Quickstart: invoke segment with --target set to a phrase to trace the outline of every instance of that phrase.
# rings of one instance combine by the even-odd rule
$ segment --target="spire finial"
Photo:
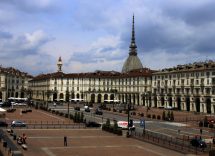
[[[134,13],[133,15],[132,28],[132,34],[130,48],[129,46],[130,50],[129,55],[137,55],[136,49],[137,47],[135,41],[135,34],[134,21]]]
[[[61,56],[60,56],[57,63],[58,68],[58,72],[62,72],[62,65],[63,65],[62,61]]]

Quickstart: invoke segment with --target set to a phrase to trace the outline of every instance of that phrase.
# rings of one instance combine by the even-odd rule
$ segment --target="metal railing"
[[[175,138],[176,137],[171,137],[161,134],[158,133],[145,130],[141,133],[139,132],[135,132],[135,131],[131,133],[131,137],[139,140],[147,142],[158,145],[162,147],[177,151],[185,154],[188,153],[201,154],[207,152],[209,152],[211,148],[211,144],[208,144],[206,148],[201,148],[192,146],[189,141],[191,141],[190,140]]]

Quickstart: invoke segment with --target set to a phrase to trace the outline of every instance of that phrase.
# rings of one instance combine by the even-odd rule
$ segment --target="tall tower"
[[[63,65],[61,57],[59,57],[57,64],[58,70],[56,71],[61,72],[62,72],[62,65]]]
[[[129,48],[129,56],[125,62],[122,69],[122,73],[125,73],[131,71],[135,69],[139,69],[143,68],[142,64],[140,60],[137,55],[137,47],[135,41],[135,36],[134,21],[134,14],[133,16],[132,27],[132,31],[131,42]]]

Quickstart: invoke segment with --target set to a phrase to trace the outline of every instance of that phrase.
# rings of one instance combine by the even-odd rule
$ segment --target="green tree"
[[[171,118],[171,114],[169,110],[167,114],[167,118],[170,122]]]
[[[174,121],[174,115],[172,110],[170,116],[171,121]]]
[[[77,115],[77,121],[79,124],[81,117],[80,116],[80,112],[78,112]]]
[[[110,127],[110,121],[109,117],[106,121],[106,126],[109,127]]]
[[[81,114],[80,121],[83,122],[84,122],[84,113],[82,111]]]
[[[162,116],[162,120],[166,120],[166,115],[165,111],[163,111]]]
[[[77,122],[77,112],[75,112],[74,118],[74,122]]]
[[[114,120],[114,130],[117,130],[118,127],[117,122],[118,121]]]

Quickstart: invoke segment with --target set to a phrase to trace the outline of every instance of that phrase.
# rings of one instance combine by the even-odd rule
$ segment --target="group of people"
[[[21,145],[22,144],[26,144],[27,135],[26,137],[25,133],[23,133],[23,135],[18,137],[17,139],[17,143]]]

